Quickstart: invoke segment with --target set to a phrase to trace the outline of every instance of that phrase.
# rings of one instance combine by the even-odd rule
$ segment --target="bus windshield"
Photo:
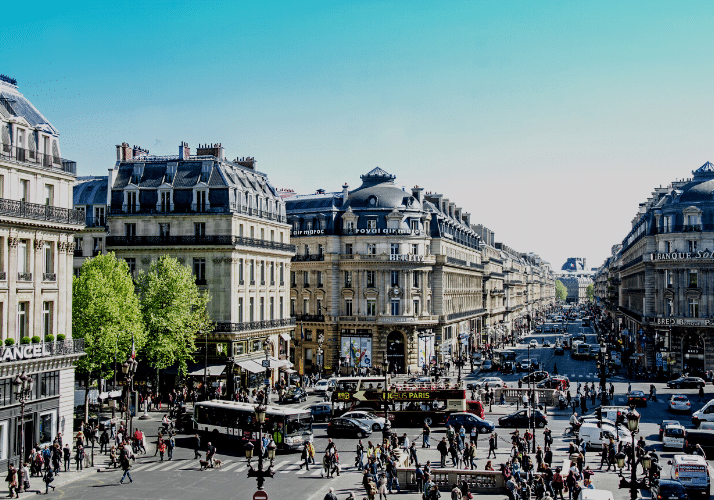
[[[289,436],[301,435],[305,433],[309,433],[312,432],[312,419],[311,415],[304,416],[289,416],[287,419],[287,424],[285,432],[286,437]]]

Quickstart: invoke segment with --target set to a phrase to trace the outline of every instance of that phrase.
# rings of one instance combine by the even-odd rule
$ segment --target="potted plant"
[[[47,334],[45,337],[45,342],[53,342],[54,340],[54,336],[51,334]]]
[[[14,338],[6,338],[4,342],[4,343],[6,346],[10,346],[14,345],[15,341]]]
[[[41,337],[36,335],[32,337],[31,340],[33,344],[40,343],[41,341]]]
[[[25,336],[21,338],[20,343],[23,344],[29,344],[33,341],[32,340],[29,336]]]
[[[57,337],[57,341],[63,342],[66,338],[65,334],[58,334]]]

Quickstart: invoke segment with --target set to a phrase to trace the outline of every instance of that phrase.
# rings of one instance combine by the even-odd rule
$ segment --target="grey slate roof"
[[[23,117],[34,127],[39,127],[43,128],[47,131],[57,135],[57,131],[41,113],[21,94],[8,89],[0,92],[0,96],[3,100],[3,105],[6,110],[15,116]]]
[[[76,183],[73,188],[73,205],[107,205],[107,185],[108,179],[105,175],[104,177],[96,177],[78,178]]]

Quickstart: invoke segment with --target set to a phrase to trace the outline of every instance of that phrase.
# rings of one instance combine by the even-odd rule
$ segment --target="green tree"
[[[565,301],[567,297],[567,289],[563,283],[559,280],[556,280],[555,284],[556,294],[556,299],[560,301]]]
[[[97,256],[84,262],[79,275],[73,281],[72,323],[73,337],[85,339],[85,355],[77,361],[77,370],[87,377],[87,390],[85,394],[85,422],[88,416],[88,398],[89,382],[92,376],[106,378],[111,374],[115,359],[122,363],[131,352],[132,337],[138,350],[144,345],[145,335],[139,304],[127,263],[123,260],[118,260],[113,253]]]
[[[592,302],[594,301],[594,284],[589,284],[586,290],[587,301]]]
[[[177,259],[167,256],[162,256],[150,266],[148,273],[141,273],[137,280],[144,326],[147,332],[147,340],[144,347],[143,356],[157,371],[157,376],[161,370],[178,363],[179,376],[187,376],[187,362],[193,360],[192,356],[196,349],[195,340],[197,332],[213,328],[207,313],[208,293],[202,293],[197,287],[191,270],[179,263]]]

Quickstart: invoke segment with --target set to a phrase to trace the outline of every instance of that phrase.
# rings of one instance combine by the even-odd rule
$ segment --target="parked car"
[[[488,359],[487,359],[485,360],[484,360],[481,366],[481,371],[492,371],[493,369],[493,365],[492,360]]]
[[[628,406],[642,406],[647,407],[647,397],[643,391],[633,390],[627,393],[627,402]]]
[[[377,416],[375,413],[364,411],[349,411],[340,416],[344,418],[351,418],[359,421],[370,427],[373,431],[377,431],[382,430],[385,424],[385,418]]]
[[[663,479],[661,478],[657,481],[652,482],[650,488],[651,498],[658,500],[688,500],[688,496],[682,484],[679,480]]]
[[[303,388],[299,387],[290,387],[286,392],[283,399],[283,403],[297,403],[306,401],[307,397],[307,393]]]
[[[675,389],[690,388],[697,388],[704,387],[706,383],[705,383],[704,379],[697,377],[678,377],[680,378],[667,382],[667,387]]]
[[[538,348],[538,343],[536,339],[533,339],[529,342],[529,346],[532,348]]]
[[[677,394],[673,394],[668,403],[668,410],[675,412],[685,412],[690,413],[692,410],[692,406],[689,398],[685,395]]]
[[[371,435],[372,429],[364,423],[352,418],[339,417],[333,419],[328,423],[327,430],[327,435],[330,437],[345,437],[362,439]]]
[[[526,427],[530,425],[531,420],[527,409],[523,409],[509,415],[499,418],[498,422],[500,427]],[[547,418],[537,409],[534,413],[535,425],[542,428],[548,424]]]
[[[321,421],[326,422],[330,420],[331,416],[331,404],[328,403],[312,404],[307,408],[310,411],[314,421]]]
[[[481,389],[485,387],[487,383],[489,388],[499,388],[506,387],[506,385],[502,379],[497,377],[481,377],[475,381],[473,385],[476,390]]]
[[[450,414],[445,423],[446,427],[450,425],[456,430],[457,430],[463,425],[467,433],[470,433],[472,428],[476,427],[479,433],[484,434],[492,432],[494,430],[495,426],[493,422],[485,420],[471,413],[458,412]]]

